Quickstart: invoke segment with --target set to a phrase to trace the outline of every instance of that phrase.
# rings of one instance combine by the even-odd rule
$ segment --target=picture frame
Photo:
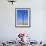
[[[15,27],[31,27],[31,9],[29,8],[15,8]]]

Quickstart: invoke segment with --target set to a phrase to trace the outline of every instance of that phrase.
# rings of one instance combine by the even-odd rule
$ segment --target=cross
[[[8,2],[12,2],[10,3],[14,4],[12,3],[17,1],[10,1],[12,0],[8,1]]]

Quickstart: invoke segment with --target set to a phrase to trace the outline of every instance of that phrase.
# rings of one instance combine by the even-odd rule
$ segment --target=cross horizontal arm
[[[17,2],[15,1],[7,1],[10,2],[13,4],[13,2]]]

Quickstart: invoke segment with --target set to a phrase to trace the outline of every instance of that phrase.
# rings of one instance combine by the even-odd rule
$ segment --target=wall
[[[46,33],[46,17],[45,10],[46,12],[45,8],[45,4],[44,1],[46,0],[42,1],[44,0],[17,0],[16,3],[13,4],[13,5],[9,2],[7,1],[9,0],[0,0],[0,41],[5,40],[5,41],[8,40],[15,40],[19,32],[23,32],[28,33],[30,34],[32,39],[35,40],[39,41],[42,40],[46,40],[46,35],[45,37]],[[31,27],[29,28],[16,28],[15,25],[15,8],[31,8]]]

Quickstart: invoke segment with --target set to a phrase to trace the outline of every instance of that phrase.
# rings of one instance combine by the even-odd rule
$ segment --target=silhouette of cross
[[[12,3],[17,1],[10,1],[12,0],[8,1],[8,2],[12,2],[10,3],[14,4]]]

